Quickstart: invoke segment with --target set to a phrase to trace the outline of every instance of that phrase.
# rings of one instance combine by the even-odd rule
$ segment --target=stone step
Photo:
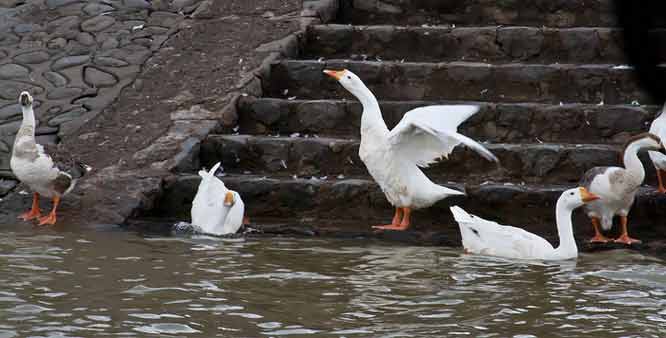
[[[631,69],[611,65],[531,64],[513,64],[495,65],[480,63],[456,62],[439,63],[383,62],[332,60],[322,62],[315,60],[285,60],[272,64],[270,81],[265,91],[272,97],[305,99],[354,98],[338,82],[322,73],[323,69],[349,69],[360,77],[379,100],[470,100],[504,102],[531,102],[556,104],[563,102],[622,104],[638,103],[645,104],[660,104],[652,101],[640,88]]]
[[[359,142],[356,140],[314,137],[281,137],[238,135],[210,135],[201,143],[200,156],[201,165],[209,168],[221,160],[226,173],[247,173],[263,175],[276,175],[304,177],[337,177],[341,175],[348,177],[368,177],[368,172],[358,155]],[[606,145],[517,144],[486,144],[485,146],[499,158],[501,166],[486,160],[472,150],[462,146],[457,147],[448,160],[441,161],[423,170],[431,179],[442,181],[453,181],[457,180],[480,183],[487,180],[504,181],[552,183],[577,183],[587,169],[597,166],[605,166],[618,165],[621,147]],[[642,155],[649,177],[654,177],[653,169],[646,154]]]
[[[381,60],[400,60],[420,62],[465,61],[496,63],[521,62],[532,63],[627,63],[622,48],[622,30],[611,28],[570,28],[564,29],[540,27],[459,27],[453,28],[449,26],[426,27],[366,26],[332,25],[318,25],[308,27],[305,58],[317,59],[321,57],[328,59]],[[666,31],[658,31],[659,36],[666,35]]]
[[[576,0],[556,0],[544,1],[540,0],[504,1],[482,0],[456,0],[452,1],[436,0],[345,0],[346,5],[339,21],[344,23],[363,24],[383,24],[418,25],[427,24],[488,25],[527,25],[557,27],[596,26],[616,26],[616,21],[611,0],[580,1]]]
[[[446,101],[431,102],[415,101],[381,101],[380,106],[388,127],[393,128],[407,111],[416,107],[437,104],[477,104],[481,106],[480,111],[461,126],[460,132],[475,139],[497,143],[536,143],[540,141],[555,143],[623,143],[629,136],[646,131],[655,115],[662,108],[658,106],[575,104],[552,105],[533,103],[501,103]],[[302,135],[337,136],[352,138],[359,138],[362,107],[357,100],[290,100],[270,98],[259,98],[249,96],[239,99],[240,134],[277,134],[285,136],[297,133]]]
[[[344,222],[348,223],[347,231],[367,232],[371,225],[390,222],[393,212],[392,208],[377,185],[372,181],[360,179],[330,179],[325,180],[270,178],[248,175],[229,175],[222,178],[227,186],[241,194],[246,208],[246,213],[254,223],[257,219],[266,218],[298,223],[325,231],[327,227],[334,227]],[[523,226],[528,230],[551,239],[557,236],[554,217],[554,205],[561,192],[576,185],[519,185],[503,183],[490,183],[479,185],[468,185],[464,187],[467,195],[448,198],[427,209],[414,211],[412,220],[416,231],[441,231],[447,236],[455,237],[458,230],[449,210],[450,205],[458,205],[481,217],[516,226]],[[654,221],[666,217],[666,210],[662,207],[666,201],[666,195],[657,193],[651,188],[641,188],[630,214],[630,233],[639,238],[663,238],[666,234],[666,228]],[[191,203],[201,179],[196,175],[180,175],[166,182],[164,192],[154,213],[163,217],[174,217],[189,221]],[[592,236],[592,229],[582,211],[576,211],[574,219],[574,230],[578,239],[585,239]],[[455,184],[448,187],[463,190],[463,185]],[[336,228],[330,231],[341,233]]]

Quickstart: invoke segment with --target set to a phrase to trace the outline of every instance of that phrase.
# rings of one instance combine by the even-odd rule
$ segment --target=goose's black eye
[[[351,80],[351,76],[347,76],[347,78]]]
[[[572,196],[575,194],[572,192],[569,194]]]

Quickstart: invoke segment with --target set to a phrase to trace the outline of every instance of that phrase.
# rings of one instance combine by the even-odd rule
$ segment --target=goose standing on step
[[[649,151],[649,156],[656,170],[659,185],[658,190],[661,193],[666,193],[666,155],[662,153],[654,151]],[[653,121],[650,127],[649,132],[661,138],[662,139],[666,139],[666,114],[663,113],[666,109],[666,104],[665,104],[657,118]]]
[[[440,200],[453,195],[464,195],[464,193],[435,184],[418,167],[425,167],[442,157],[447,157],[458,144],[464,144],[477,152],[486,159],[497,162],[497,158],[479,143],[457,132],[457,127],[480,109],[476,105],[438,105],[417,108],[407,112],[399,123],[392,130],[388,129],[382,115],[377,99],[357,75],[348,70],[324,70],[324,73],[334,78],[360,101],[363,107],[361,122],[361,139],[359,155],[373,178],[379,185],[389,201],[396,208],[392,223],[388,225],[375,226],[374,228],[388,230],[406,230],[410,225],[410,215],[412,210],[426,208]]]
[[[39,219],[39,225],[52,225],[56,223],[56,212],[61,198],[71,191],[76,184],[77,180],[90,170],[90,167],[71,160],[55,162],[52,157],[47,154],[43,146],[36,143],[35,136],[35,118],[32,105],[34,100],[28,92],[22,92],[19,97],[19,101],[22,111],[23,119],[15,139],[10,162],[10,166],[15,176],[33,191],[33,200],[31,210],[20,215],[20,219],[26,220]],[[40,195],[52,198],[53,204],[51,212],[42,218],[39,206],[39,199]],[[52,149],[52,155],[56,155]]]
[[[567,190],[558,198],[556,206],[556,222],[559,239],[559,246],[555,249],[546,239],[517,227],[506,226],[471,215],[457,205],[450,208],[459,226],[465,251],[471,253],[517,259],[562,260],[578,257],[578,250],[573,232],[571,219],[573,210],[590,202],[600,198],[582,187]]]
[[[244,223],[248,223],[244,216],[244,204],[240,196],[237,192],[228,189],[222,181],[214,175],[222,163],[218,162],[207,173],[204,169],[198,172],[201,177],[201,182],[192,204],[191,213],[192,224],[198,228],[200,232],[215,235],[224,235],[236,233]]]
[[[643,133],[635,136],[628,140],[622,153],[624,167],[596,167],[589,170],[585,173],[580,184],[594,194],[600,196],[599,200],[585,205],[585,210],[592,223],[596,235],[589,241],[604,243],[610,241],[601,233],[600,229],[607,230],[612,228],[614,215],[620,216],[621,235],[613,241],[629,245],[641,242],[628,236],[627,227],[627,217],[630,209],[634,202],[636,194],[645,177],[645,171],[643,165],[638,157],[638,151],[643,150],[664,151],[663,146],[659,137],[649,133]]]

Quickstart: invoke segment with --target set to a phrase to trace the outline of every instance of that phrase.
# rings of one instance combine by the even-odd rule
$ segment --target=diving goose
[[[638,157],[638,151],[643,150],[663,151],[663,146],[659,137],[649,133],[643,133],[630,138],[626,144],[622,153],[624,167],[596,167],[589,170],[585,173],[581,181],[581,186],[585,187],[592,193],[598,195],[601,199],[585,205],[585,210],[593,226],[595,235],[589,242],[599,242],[604,243],[610,241],[600,231],[600,226],[604,231],[612,228],[614,215],[620,216],[621,234],[614,242],[623,243],[628,245],[642,241],[629,237],[627,229],[627,217],[630,209],[634,202],[636,194],[645,177],[645,171],[643,165]]]
[[[658,190],[661,193],[666,193],[666,155],[662,153],[654,151],[649,151],[649,156],[656,170],[659,185]],[[657,118],[653,121],[650,127],[649,132],[661,138],[662,139],[666,139],[666,114],[663,113],[666,109],[666,104],[665,104]]]
[[[457,205],[450,208],[456,221],[459,225],[463,246],[466,252],[485,255],[517,259],[562,260],[578,257],[578,250],[573,232],[571,217],[574,209],[600,198],[582,187],[565,190],[558,199],[555,210],[559,241],[559,245],[556,249],[545,239],[523,229],[511,226],[506,226],[471,215]]]
[[[21,92],[19,102],[22,109],[23,119],[15,139],[10,162],[10,166],[15,176],[33,191],[33,200],[31,210],[20,215],[19,218],[26,221],[34,219],[39,219],[39,225],[52,225],[56,223],[56,214],[60,199],[68,193],[75,187],[77,180],[90,170],[90,167],[71,160],[55,163],[52,157],[47,153],[42,145],[36,143],[35,136],[35,118],[32,105],[34,100],[28,92]],[[39,199],[40,195],[52,198],[53,204],[51,212],[42,218],[39,206]],[[50,155],[55,155],[53,149]]]
[[[378,225],[373,228],[388,230],[406,230],[410,225],[411,210],[429,207],[438,201],[452,195],[464,195],[464,193],[435,184],[425,175],[419,167],[425,167],[442,157],[447,157],[458,144],[464,144],[477,152],[486,159],[497,162],[497,158],[479,143],[457,132],[457,127],[480,109],[476,105],[437,105],[416,108],[407,112],[402,119],[392,130],[388,129],[381,113],[377,99],[357,75],[348,70],[324,70],[324,73],[335,79],[361,102],[363,109],[361,120],[361,139],[359,155],[371,175],[381,188],[388,200],[396,209],[391,225]]]
[[[200,232],[215,235],[224,235],[236,233],[242,225],[248,223],[247,219],[244,219],[244,204],[240,196],[237,192],[228,189],[222,181],[214,175],[222,163],[217,162],[207,173],[204,169],[198,172],[202,179],[192,204],[191,213],[192,224],[198,228]]]

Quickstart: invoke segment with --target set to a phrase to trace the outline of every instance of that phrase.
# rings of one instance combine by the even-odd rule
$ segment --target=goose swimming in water
[[[75,187],[77,180],[90,170],[88,166],[71,160],[54,162],[53,158],[45,151],[44,147],[35,141],[35,118],[33,108],[33,99],[29,93],[23,91],[18,98],[22,111],[23,119],[15,139],[10,162],[10,166],[15,176],[34,192],[31,210],[20,215],[20,219],[26,220],[39,219],[39,225],[52,225],[56,223],[56,214],[61,198],[67,194]],[[52,198],[53,204],[51,212],[42,218],[39,206],[39,195]],[[50,155],[55,155],[53,149]]]
[[[485,255],[517,259],[565,260],[577,257],[578,251],[573,232],[571,219],[573,210],[585,204],[599,199],[600,198],[581,187],[564,191],[558,199],[556,206],[556,222],[559,238],[559,245],[556,249],[545,239],[523,229],[511,226],[506,226],[471,215],[458,206],[450,207],[456,221],[459,225],[462,238],[462,243],[466,252]]]
[[[438,201],[453,195],[464,195],[464,193],[435,184],[425,175],[419,167],[426,167],[442,157],[448,157],[455,147],[461,143],[471,148],[490,161],[498,161],[494,155],[479,143],[457,132],[457,127],[480,109],[476,105],[436,105],[417,108],[407,112],[402,119],[392,130],[388,129],[382,115],[377,99],[357,75],[348,70],[324,70],[324,73],[335,79],[361,102],[363,109],[361,120],[361,139],[359,155],[371,175],[381,188],[389,201],[395,208],[392,224],[373,227],[378,229],[393,230],[406,230],[410,225],[411,210],[429,207]]]

